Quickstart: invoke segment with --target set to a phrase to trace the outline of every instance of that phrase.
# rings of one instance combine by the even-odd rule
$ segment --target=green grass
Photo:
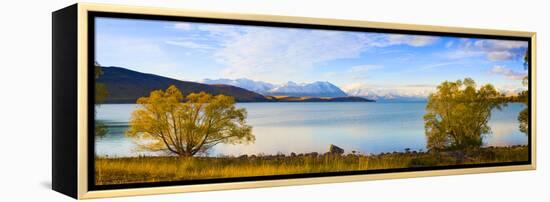
[[[193,157],[189,158],[169,157],[136,157],[116,158],[96,157],[95,164],[96,185],[135,183],[146,182],[175,181],[201,179],[223,178],[272,175],[310,173],[315,173],[364,170],[434,166],[470,164],[525,161],[528,157],[528,146],[515,146],[513,147],[492,147],[465,151],[431,152],[398,152],[374,155],[306,155],[286,156],[282,155],[245,157]]]

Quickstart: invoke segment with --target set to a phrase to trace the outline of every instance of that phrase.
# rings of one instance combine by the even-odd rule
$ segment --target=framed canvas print
[[[294,17],[204,12],[168,9],[91,4],[76,4],[53,13],[53,189],[77,199],[136,195],[383,179],[535,169],[535,33],[529,32],[462,28]]]

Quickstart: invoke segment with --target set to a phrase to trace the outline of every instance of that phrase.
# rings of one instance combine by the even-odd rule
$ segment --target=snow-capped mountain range
[[[318,81],[311,83],[302,83],[300,84],[290,81],[282,85],[279,85],[267,91],[267,94],[272,95],[279,95],[298,96],[302,96],[325,97],[345,97],[348,95],[336,86],[329,82],[323,81]]]
[[[413,85],[391,86],[382,86],[361,84],[357,84],[344,87],[344,91],[350,96],[364,97],[365,98],[380,101],[425,101],[430,94],[436,92],[437,88],[436,86],[428,85]],[[506,96],[514,96],[526,89],[521,88],[505,87],[497,88],[498,91]]]
[[[312,97],[343,97],[350,96],[361,97],[373,100],[382,101],[425,101],[430,94],[436,91],[436,86],[428,85],[414,85],[392,86],[384,86],[359,84],[344,86],[342,89],[331,83],[326,81],[318,81],[310,83],[298,83],[290,81],[283,84],[274,84],[266,82],[252,80],[243,78],[241,79],[205,79],[198,82],[206,84],[221,84],[230,85],[242,88],[265,95],[280,96],[294,96],[301,97],[305,96]],[[516,95],[525,89],[515,88],[498,88],[498,91],[508,96]]]
[[[246,89],[247,90],[262,94],[265,94],[262,92],[266,92],[276,87],[275,86],[275,85],[266,82],[250,80],[251,79],[234,79],[236,80],[228,79],[205,79],[201,81],[198,82],[205,84],[219,84],[230,85]]]
[[[284,84],[278,85],[260,81],[256,81],[248,79],[237,79],[233,80],[229,79],[205,79],[199,82],[206,84],[219,84],[232,85],[265,95],[282,96],[298,96],[321,97],[345,97],[348,95],[338,87],[329,82],[325,81],[318,81],[310,83],[297,83],[290,81]]]
[[[435,92],[436,88],[435,86],[420,86],[422,85],[414,86],[377,86],[360,84],[356,85],[347,86],[344,88],[346,93],[351,96],[356,96],[381,101],[421,101],[425,100],[431,93]]]

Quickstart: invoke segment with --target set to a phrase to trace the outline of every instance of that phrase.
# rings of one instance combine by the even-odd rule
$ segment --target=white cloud
[[[472,57],[483,56],[484,54],[484,53],[480,51],[464,50],[455,50],[451,52],[447,52],[443,54],[446,58],[451,59],[459,59]]]
[[[192,29],[192,24],[190,23],[185,23],[181,22],[179,23],[175,23],[173,26],[173,28],[184,31],[187,31]]]
[[[524,41],[497,40],[484,39],[480,40],[462,39],[458,45],[457,43],[457,49],[453,51],[446,53],[446,57],[453,59],[457,59],[469,57],[481,56],[485,56],[488,60],[493,61],[502,61],[515,59],[522,58],[528,45],[528,43]]]
[[[316,64],[337,59],[354,58],[359,57],[361,52],[369,46],[363,39],[361,35],[338,32],[320,31],[310,31],[294,29],[289,29],[282,31],[275,31],[274,28],[252,28],[247,30],[244,34],[240,35],[232,40],[226,41],[223,48],[216,53],[218,61],[227,66],[224,72],[228,77],[248,77],[271,81],[291,80],[293,76],[301,77],[306,72],[315,66]]]
[[[501,75],[506,77],[507,79],[514,80],[522,80],[527,74],[528,73],[521,72],[517,72],[511,69],[504,66],[496,65],[491,69],[490,73],[497,75]]]
[[[409,45],[415,47],[419,47],[429,45],[435,43],[438,39],[438,37],[427,36],[413,35],[392,34],[388,34],[388,45],[403,45],[401,44]]]
[[[237,78],[248,77],[277,83],[288,80],[300,79],[311,70],[319,65],[333,60],[358,58],[366,49],[386,47],[396,45],[403,45],[415,47],[427,46],[436,42],[438,37],[414,35],[367,33],[338,31],[264,27],[256,26],[239,26],[231,25],[209,24],[175,23],[173,28],[185,31],[191,30],[199,36],[190,35],[164,41],[164,43],[191,49],[211,52],[214,60],[225,68],[220,72],[225,78]],[[368,66],[352,67],[353,72],[364,72],[380,67]]]
[[[358,58],[363,51],[373,47],[385,47],[395,45],[406,45],[416,47],[424,46],[434,43],[439,38],[426,36],[368,33],[297,29],[287,28],[249,27],[239,27],[224,25],[201,25],[196,28],[202,31],[221,46],[214,54],[215,59],[227,68],[222,72],[227,78],[248,77],[274,82],[299,78],[317,65],[333,60]]]
[[[515,58],[521,58],[525,53],[525,48],[527,48],[528,44],[527,42],[519,41],[495,40],[479,40],[475,42],[475,47],[480,50],[486,52],[488,60],[497,61],[509,60]]]
[[[528,43],[524,41],[520,41],[500,40],[478,40],[480,41],[476,41],[475,45],[479,47],[482,47],[491,50],[507,50],[521,48],[526,48],[528,45]]]
[[[460,62],[452,61],[454,62],[447,62],[437,63],[421,66],[420,69],[424,70],[431,69],[439,67],[442,67],[456,64],[460,64]]]
[[[406,44],[417,47],[425,46],[433,43],[437,41],[438,38],[437,37],[421,36],[414,36],[409,40],[411,41],[406,42]]]
[[[179,41],[173,40],[175,41],[166,41],[167,44],[178,46],[186,48],[197,49],[212,49],[214,48],[206,44],[202,43],[198,43],[191,41]]]
[[[233,40],[238,37],[245,33],[244,29],[240,27],[232,25],[224,25],[206,24],[202,24],[198,26],[197,25],[197,30],[199,30],[205,33],[202,37],[207,37],[213,40],[215,40],[223,44]]]
[[[511,52],[507,51],[495,51],[493,52],[488,52],[487,54],[487,58],[492,61],[500,61],[509,60],[513,58],[514,56]]]
[[[415,35],[393,34],[365,34],[367,38],[365,39],[369,42],[370,46],[377,47],[384,47],[396,45],[407,45],[415,47],[420,47],[430,45],[438,41],[440,37],[427,36]]]

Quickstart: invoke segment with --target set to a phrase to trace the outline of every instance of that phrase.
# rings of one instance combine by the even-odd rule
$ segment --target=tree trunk
[[[191,157],[193,157],[193,154],[191,152],[185,151],[184,152],[178,153],[178,156],[182,158]]]

